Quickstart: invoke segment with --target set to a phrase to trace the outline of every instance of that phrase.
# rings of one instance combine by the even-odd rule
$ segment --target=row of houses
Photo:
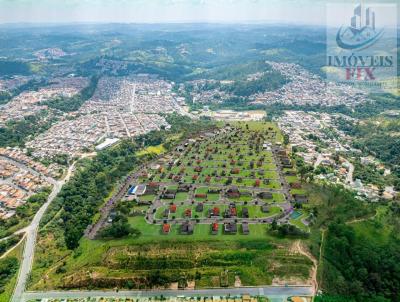
[[[230,203],[227,209],[224,211],[223,216],[225,218],[233,218],[238,217],[238,213],[237,208],[235,203]],[[162,216],[164,219],[168,219],[170,214],[175,214],[177,210],[177,204],[171,203],[168,208],[163,211]],[[207,213],[207,218],[215,218],[220,217],[220,208],[216,206],[209,209]],[[198,213],[202,213],[204,210],[204,203],[198,202],[194,210]],[[193,213],[191,208],[186,208],[183,214],[186,218],[191,218]],[[249,218],[249,209],[246,207],[242,207],[242,218]],[[260,206],[263,213],[267,213],[271,210],[268,204],[264,204]]]
[[[194,233],[194,229],[195,225],[194,222],[188,221],[184,221],[180,226],[179,230],[181,235],[191,235]],[[232,235],[238,233],[238,226],[236,222],[225,222],[223,225],[223,230],[224,234]],[[210,231],[212,235],[217,235],[219,231],[219,225],[216,221],[210,225]],[[246,235],[250,234],[250,230],[248,222],[242,222],[241,227],[242,225],[242,234]],[[169,234],[171,230],[171,225],[168,223],[164,223],[162,226],[162,233],[165,234]]]

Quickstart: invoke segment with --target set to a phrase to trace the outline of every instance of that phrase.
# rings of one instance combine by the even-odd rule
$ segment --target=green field
[[[163,199],[154,214],[155,223],[147,223],[144,216],[149,206],[137,206],[134,201],[123,202],[129,226],[136,230],[136,235],[127,236],[121,239],[99,240],[81,239],[79,247],[72,251],[65,248],[61,228],[56,224],[62,221],[54,220],[52,225],[46,231],[42,231],[38,239],[39,243],[35,257],[34,270],[28,287],[32,290],[81,288],[167,288],[176,281],[181,287],[193,286],[197,288],[227,286],[233,286],[236,278],[245,286],[272,284],[273,277],[282,280],[289,279],[293,282],[303,283],[308,279],[311,262],[307,257],[288,251],[294,240],[277,237],[268,224],[249,224],[249,234],[243,234],[241,222],[243,207],[247,207],[250,218],[266,218],[279,214],[282,210],[278,205],[286,200],[282,193],[273,192],[272,198],[258,201],[258,205],[253,204],[258,191],[252,192],[257,187],[260,191],[264,188],[281,189],[271,151],[262,150],[254,141],[261,142],[265,140],[260,133],[267,133],[277,131],[276,140],[281,141],[282,137],[273,123],[259,123],[245,123],[235,123],[239,130],[232,131],[215,138],[208,138],[188,144],[184,152],[171,152],[169,159],[160,164],[160,169],[152,170],[148,177],[137,178],[136,183],[163,182],[158,193],[139,197],[140,201],[153,202],[162,195],[163,190],[178,190],[178,182],[175,178],[179,176],[180,182],[196,185],[188,192],[177,192],[174,199]],[[211,223],[201,223],[202,218],[207,218],[210,208],[219,207],[221,220],[224,212],[229,206],[229,202],[235,202],[237,210],[237,232],[229,235],[223,231],[224,223],[220,220],[217,234],[212,234]],[[181,223],[174,223],[174,219],[190,218],[195,223],[192,235],[181,234]],[[168,217],[171,228],[168,234],[162,233],[163,212],[169,208],[170,203],[174,203],[177,207],[176,213],[169,213]],[[235,185],[240,189],[240,197],[229,199],[226,190]],[[139,155],[165,152],[160,146],[153,149],[148,148]],[[196,212],[196,206],[199,201],[205,204],[202,212]],[[260,206],[264,203],[269,204],[269,212],[263,213]],[[214,189],[222,189],[223,193],[208,193]],[[184,212],[191,209],[191,217],[186,217]],[[206,194],[196,198],[195,194]]]

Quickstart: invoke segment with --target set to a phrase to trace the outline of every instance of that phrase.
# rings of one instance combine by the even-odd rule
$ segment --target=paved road
[[[22,262],[18,274],[17,282],[11,301],[14,302],[20,302],[26,287],[27,281],[31,271],[33,261],[35,248],[38,229],[40,221],[48,207],[60,191],[63,185],[69,178],[71,172],[74,168],[75,163],[70,166],[67,175],[67,177],[63,180],[58,181],[54,183],[53,189],[48,198],[45,204],[42,205],[42,206],[35,215],[31,223],[27,228],[26,233],[26,241],[24,249]]]
[[[160,296],[162,295],[166,297],[171,296],[217,296],[250,294],[251,295],[264,295],[269,297],[280,296],[278,297],[299,296],[311,296],[313,289],[311,286],[286,287],[282,286],[265,286],[261,287],[251,287],[229,288],[212,289],[192,290],[163,290],[139,291],[71,291],[26,292],[19,302],[25,302],[31,299],[39,299],[48,298],[59,299],[78,298],[113,297],[117,298],[128,297],[143,297]]]

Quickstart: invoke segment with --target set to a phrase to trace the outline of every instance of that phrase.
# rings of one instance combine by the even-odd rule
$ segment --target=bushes
[[[273,224],[271,229],[270,232],[271,233],[280,237],[289,237],[304,238],[308,238],[309,234],[301,230],[295,226],[290,224],[285,224],[279,225]]]
[[[9,249],[15,245],[21,240],[22,236],[22,234],[20,235],[16,235],[12,236],[6,240],[2,241],[0,241],[0,256],[4,253]]]
[[[27,137],[36,135],[49,129],[55,120],[55,118],[51,116],[50,117],[48,112],[43,111],[39,113],[40,114],[25,117],[21,120],[13,121],[9,122],[5,127],[0,127],[0,147],[15,146],[24,146],[24,143]]]
[[[354,301],[360,302],[367,301],[400,301],[400,245],[398,241],[393,240],[380,246],[373,243],[361,236],[357,236],[353,228],[344,224],[333,223],[329,226],[324,249],[324,256],[326,260],[323,266],[323,289],[326,294],[336,295],[340,295],[354,298]]]
[[[102,230],[101,235],[101,237],[106,238],[120,238],[125,237],[129,235],[138,236],[141,234],[139,230],[135,229],[129,225],[128,220],[124,215],[120,214],[116,216],[111,225]]]
[[[11,258],[0,259],[0,294],[4,292],[6,284],[7,284],[17,271],[18,269],[19,264],[18,263],[18,259],[14,257],[9,257]]]
[[[63,212],[62,217],[64,224],[64,229],[65,243],[69,249],[73,249],[77,247],[85,229],[91,222],[94,215],[108,193],[117,180],[132,170],[136,163],[135,152],[136,148],[134,144],[124,141],[120,145],[102,152],[84,168],[76,173],[71,181],[66,184],[62,189],[58,197],[60,202],[63,206]]]

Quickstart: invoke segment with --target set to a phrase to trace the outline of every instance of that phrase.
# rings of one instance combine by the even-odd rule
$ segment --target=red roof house
[[[162,230],[164,234],[168,234],[170,231],[170,224],[166,223],[164,223],[162,229]]]

